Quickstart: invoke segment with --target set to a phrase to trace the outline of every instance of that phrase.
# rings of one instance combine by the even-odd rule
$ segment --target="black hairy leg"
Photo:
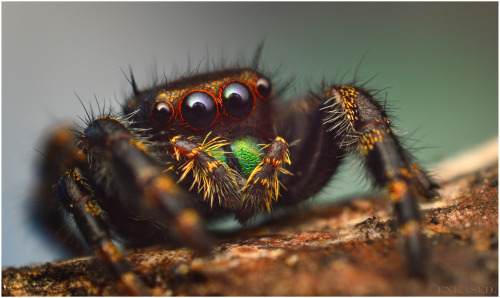
[[[165,174],[148,152],[147,142],[135,138],[133,134],[121,121],[113,117],[105,116],[92,121],[82,134],[81,139],[85,153],[89,156],[92,169],[97,184],[103,186],[106,194],[116,194],[117,200],[130,211],[136,211],[145,216],[164,224],[177,226],[176,237],[192,246],[201,250],[207,250],[209,242],[201,227],[202,223],[196,216],[188,193],[177,185],[174,179]],[[103,204],[108,204],[107,200],[103,200]],[[116,201],[111,202],[116,205]]]
[[[327,116],[324,122],[332,124],[330,130],[336,131],[336,137],[340,139],[340,145],[345,146],[347,150],[359,155],[364,161],[365,165],[373,180],[375,185],[386,188],[393,203],[398,225],[405,239],[405,245],[411,273],[423,276],[424,263],[426,252],[423,236],[420,227],[420,217],[418,207],[418,197],[425,197],[429,198],[435,196],[438,186],[416,163],[395,134],[392,125],[386,112],[380,104],[366,91],[360,88],[348,86],[334,86],[326,89],[321,97],[326,99],[323,109]]]
[[[143,295],[147,294],[143,285],[133,272],[120,249],[113,244],[108,229],[110,220],[114,222],[114,232],[130,237],[134,230],[131,226],[138,226],[138,233],[144,233],[144,218],[158,225],[176,227],[171,232],[176,240],[202,251],[208,251],[212,242],[202,227],[202,220],[195,209],[190,206],[189,195],[176,184],[175,180],[163,173],[151,157],[145,153],[148,149],[144,142],[137,140],[119,119],[108,116],[103,116],[90,122],[80,137],[84,153],[89,156],[91,167],[87,171],[88,179],[97,185],[94,189],[84,182],[87,178],[82,176],[78,168],[69,171],[60,178],[57,189],[58,196],[62,204],[71,216],[88,246],[92,248],[113,278],[119,282],[126,293],[132,295]],[[124,214],[124,210],[129,213],[134,210],[136,214]],[[97,198],[94,193],[100,194]]]
[[[77,167],[73,170],[69,170],[59,181],[58,186],[58,196],[64,208],[72,217],[87,245],[92,248],[100,260],[105,266],[113,280],[119,284],[127,295],[138,295],[143,296],[148,294],[142,282],[133,271],[129,263],[125,258],[123,252],[111,241],[112,237],[102,211],[85,182]]]

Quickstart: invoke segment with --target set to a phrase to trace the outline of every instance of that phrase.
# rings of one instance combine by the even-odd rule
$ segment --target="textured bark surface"
[[[297,211],[253,229],[239,233],[235,237],[223,239],[211,255],[202,257],[188,249],[164,250],[152,250],[130,254],[129,260],[152,292],[157,295],[283,295],[341,295],[498,295],[498,170],[497,165],[442,183],[441,198],[421,204],[424,230],[429,248],[430,257],[425,280],[408,276],[400,235],[393,227],[392,207],[383,194],[366,197],[353,198],[348,202]],[[120,289],[109,280],[94,258],[83,258],[56,263],[2,269],[2,295],[121,295]]]

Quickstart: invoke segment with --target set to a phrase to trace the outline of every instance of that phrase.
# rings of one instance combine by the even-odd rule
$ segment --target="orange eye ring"
[[[255,97],[254,93],[248,84],[240,81],[234,80],[226,83],[220,88],[219,95],[225,115],[229,117],[234,119],[241,120],[249,116],[255,108]]]
[[[194,129],[202,129],[210,127],[215,121],[219,113],[217,102],[212,94],[204,90],[193,90],[184,95],[179,104],[179,109],[182,122],[186,123],[190,127]]]
[[[260,98],[265,100],[269,98],[272,92],[272,85],[270,80],[264,77],[259,77],[261,78],[256,78],[255,85],[255,91],[256,93],[259,97]]]
[[[151,108],[150,111],[150,119],[155,123],[161,125],[165,125],[169,123],[172,119],[174,115],[174,109],[172,103],[169,101],[164,100],[160,100],[153,103]]]

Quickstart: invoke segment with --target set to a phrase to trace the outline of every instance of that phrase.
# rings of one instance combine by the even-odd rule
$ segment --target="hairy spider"
[[[59,201],[76,226],[84,240],[127,294],[147,294],[143,285],[112,239],[118,237],[128,245],[145,245],[161,242],[177,242],[206,252],[213,243],[205,227],[206,220],[231,213],[243,224],[262,211],[270,211],[279,206],[294,205],[307,199],[322,189],[348,154],[353,154],[363,161],[374,185],[386,188],[394,205],[398,225],[403,235],[411,273],[421,274],[424,257],[423,239],[420,230],[418,197],[433,197],[438,187],[401,144],[383,107],[369,92],[360,87],[328,84],[296,101],[282,100],[282,88],[274,88],[270,78],[258,71],[259,49],[252,67],[244,68],[236,67],[195,74],[162,83],[146,89],[139,89],[131,72],[130,79],[134,95],[126,100],[121,115],[100,109],[97,117],[90,113],[77,137],[78,144],[68,146],[67,130],[60,130],[54,135],[49,155],[64,151],[67,171],[59,180],[56,188]]]

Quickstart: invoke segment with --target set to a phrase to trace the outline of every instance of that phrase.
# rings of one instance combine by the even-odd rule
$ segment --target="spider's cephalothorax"
[[[71,167],[59,181],[57,189],[60,200],[73,219],[86,242],[129,294],[144,294],[144,287],[111,239],[117,234],[130,244],[144,244],[162,241],[180,241],[191,247],[207,250],[211,243],[202,223],[208,218],[231,212],[243,224],[259,212],[303,201],[319,191],[331,177],[347,153],[358,155],[364,162],[375,185],[386,188],[394,204],[399,226],[404,236],[411,269],[415,273],[420,273],[423,254],[417,200],[419,196],[428,197],[434,196],[437,186],[413,160],[393,132],[389,119],[381,105],[363,88],[329,84],[318,91],[293,102],[283,100],[280,93],[274,90],[270,79],[253,68],[235,68],[188,76],[140,91],[131,75],[134,95],[125,102],[123,117],[112,116],[110,112],[98,117],[90,117],[78,138],[81,151],[89,159],[87,164],[80,159],[66,162]]]

